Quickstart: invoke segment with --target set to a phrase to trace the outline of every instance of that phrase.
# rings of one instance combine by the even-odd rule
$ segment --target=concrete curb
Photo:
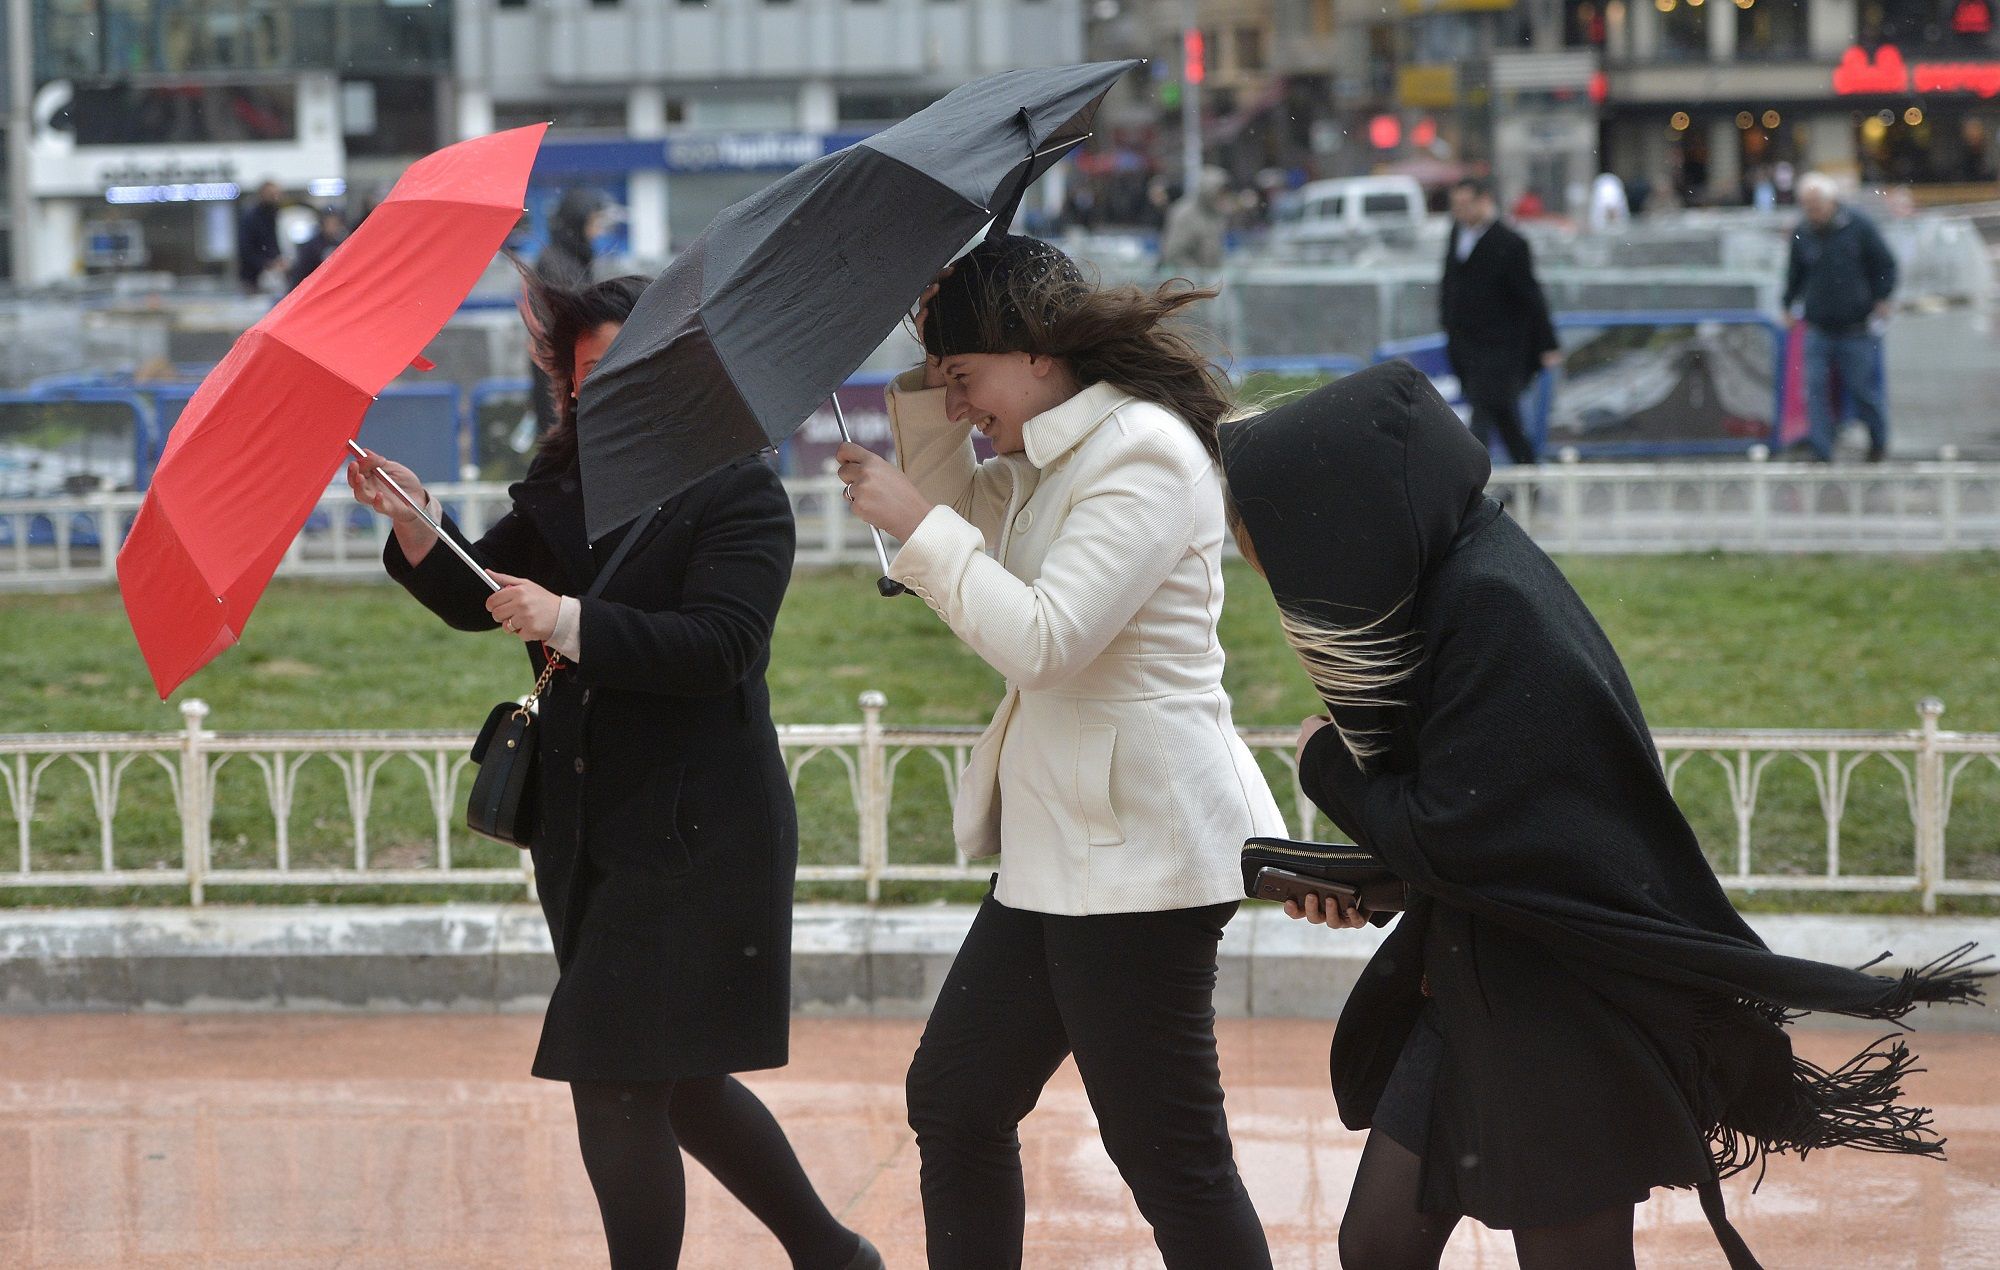
[[[350,1010],[539,1011],[555,979],[548,936],[539,909],[527,904],[16,911],[0,913],[0,1012],[168,1010]],[[870,907],[814,904],[798,908],[794,938],[793,1008],[802,1016],[920,1017],[927,1013],[972,919],[972,906]],[[1384,933],[1377,929],[1333,933],[1290,920],[1260,904],[1232,921],[1222,946],[1216,1009],[1225,1017],[1333,1017]],[[1849,966],[1892,951],[1891,969],[1918,964],[1966,941],[1997,942],[1995,924],[1987,919],[1763,914],[1751,922],[1774,950]],[[1925,1012],[1912,1021],[1930,1028],[2000,1030],[2000,1009],[1955,1008]]]

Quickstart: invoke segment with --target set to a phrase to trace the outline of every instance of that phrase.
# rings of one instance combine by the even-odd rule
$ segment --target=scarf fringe
[[[1919,1004],[1974,1003],[1984,998],[1986,986],[1981,982],[1997,972],[1977,968],[1995,960],[1992,954],[1974,957],[1977,944],[1968,942],[1920,967],[1903,972],[1891,990],[1870,1010],[1858,1013],[1857,1017],[1898,1021]],[[1865,970],[1887,958],[1887,952],[1858,969]]]
[[[1914,1066],[1914,1056],[1896,1033],[1881,1038],[1838,1068],[1827,1070],[1794,1055],[1789,1082],[1794,1101],[1784,1129],[1772,1136],[1760,1137],[1717,1124],[1708,1134],[1710,1154],[1720,1178],[1757,1168],[1759,1186],[1772,1155],[1792,1152],[1803,1158],[1814,1151],[1842,1147],[1881,1153],[1940,1156],[1945,1142],[1934,1131],[1931,1108],[1899,1105],[1905,1078],[1924,1069]]]

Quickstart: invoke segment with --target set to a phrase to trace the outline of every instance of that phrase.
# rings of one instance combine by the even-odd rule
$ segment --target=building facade
[[[1919,198],[1940,201],[1994,197],[2000,128],[2000,50],[1994,0],[1633,0],[1615,25],[1606,60],[1610,86],[1604,129],[1612,165],[1623,174],[1645,176],[1698,205],[1750,202],[1767,180],[1781,197],[1794,174],[1813,167],[1870,186],[1909,186]]]
[[[24,150],[10,166],[10,177],[26,186],[26,225],[9,227],[16,280],[32,285],[60,282],[94,268],[153,268],[184,274],[226,271],[234,253],[237,198],[270,180],[301,201],[338,202],[356,174],[388,177],[447,138],[454,33],[448,8],[370,0],[13,0],[30,5],[31,48],[25,59],[29,85],[15,100],[27,113]]]
[[[454,89],[456,131],[463,136],[545,119],[555,123],[536,174],[531,204],[548,203],[566,185],[593,185],[627,211],[623,248],[640,265],[656,265],[725,207],[768,183],[774,176],[918,110],[967,80],[999,71],[1083,60],[1082,0],[454,0],[458,33]]]

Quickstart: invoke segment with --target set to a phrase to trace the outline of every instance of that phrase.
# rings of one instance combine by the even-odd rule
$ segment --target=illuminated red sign
[[[1909,89],[1910,75],[1900,51],[1892,46],[1883,46],[1872,61],[1867,52],[1855,45],[1845,51],[1833,73],[1833,90],[1839,95],[1873,95],[1906,93]]]
[[[2000,62],[1921,62],[1910,65],[1895,46],[1882,46],[1873,57],[1857,45],[1846,50],[1832,74],[1832,87],[1838,95],[1966,94],[1988,98],[2000,96]]]
[[[1911,80],[1917,93],[1964,93],[1990,98],[2000,93],[2000,63],[1918,63],[1913,71]]]
[[[1951,26],[1956,33],[1968,35],[1982,35],[1991,33],[1993,26],[1992,10],[1987,0],[1961,0],[1955,8]]]
[[[1184,77],[1187,84],[1198,85],[1205,81],[1205,39],[1202,31],[1196,28],[1187,28],[1184,33]]]

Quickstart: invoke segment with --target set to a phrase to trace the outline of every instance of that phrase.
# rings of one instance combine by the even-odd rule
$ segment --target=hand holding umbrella
[[[907,540],[936,504],[924,496],[901,470],[866,448],[849,440],[835,452],[839,462],[838,475],[845,487],[844,494],[858,516],[871,526],[901,541]]]

